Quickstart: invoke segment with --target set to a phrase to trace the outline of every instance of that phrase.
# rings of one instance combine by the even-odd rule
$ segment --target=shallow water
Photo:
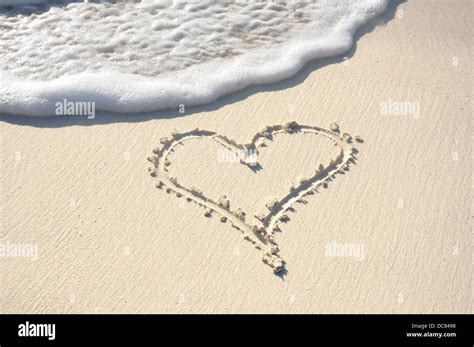
[[[295,74],[308,60],[340,54],[351,47],[354,32],[358,27],[384,10],[387,0],[254,1],[178,0],[141,0],[143,1],[63,2],[46,1],[41,5],[3,7],[0,11],[0,63],[1,69],[0,112],[36,116],[52,116],[55,103],[64,99],[95,102],[97,110],[117,112],[141,112],[208,103],[223,95],[250,85],[277,81]],[[0,0],[5,5],[10,0]]]

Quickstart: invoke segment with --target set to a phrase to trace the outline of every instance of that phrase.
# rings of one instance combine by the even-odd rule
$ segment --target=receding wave
[[[309,60],[341,54],[352,46],[354,34],[358,27],[384,11],[388,0],[254,1],[178,0],[106,1],[70,1],[0,0],[0,112],[28,116],[55,116],[55,103],[63,100],[95,102],[96,110],[121,113],[139,113],[209,103],[224,95],[251,85],[275,82],[296,74]]]

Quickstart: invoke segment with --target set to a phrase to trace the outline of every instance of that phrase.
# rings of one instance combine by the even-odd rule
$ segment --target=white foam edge
[[[319,40],[310,41],[288,42],[275,49],[256,50],[231,59],[222,58],[211,62],[189,67],[178,74],[163,78],[153,78],[117,72],[83,73],[62,77],[48,81],[33,81],[21,79],[5,71],[0,71],[0,113],[36,117],[48,117],[55,116],[56,103],[65,100],[75,102],[95,102],[96,111],[115,113],[138,113],[159,111],[176,108],[181,105],[192,106],[208,104],[223,96],[253,85],[274,83],[295,75],[306,64],[311,60],[343,54],[352,47],[354,34],[359,27],[385,10],[387,2],[382,6],[378,7],[372,15],[364,18],[356,15],[348,17],[336,25],[331,35]]]

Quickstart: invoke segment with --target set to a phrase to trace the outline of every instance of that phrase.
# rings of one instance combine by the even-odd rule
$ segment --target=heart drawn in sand
[[[275,273],[279,273],[284,269],[285,261],[280,257],[278,245],[274,237],[275,232],[280,231],[279,223],[289,221],[288,212],[292,209],[294,204],[306,196],[315,194],[320,187],[327,188],[329,182],[333,180],[337,175],[349,170],[349,164],[355,164],[358,151],[354,146],[352,136],[346,133],[341,135],[338,124],[332,123],[329,130],[313,126],[300,125],[295,122],[290,122],[283,125],[268,126],[254,136],[248,144],[238,144],[234,141],[224,136],[211,131],[197,129],[182,133],[173,133],[171,138],[164,138],[160,139],[161,146],[153,150],[154,155],[147,159],[154,165],[149,170],[151,176],[157,180],[156,187],[164,190],[168,193],[173,193],[179,198],[185,197],[189,202],[194,202],[205,208],[205,216],[210,217],[214,212],[219,215],[222,222],[229,221],[232,226],[244,234],[244,238],[263,252],[262,258],[263,262],[271,267]],[[224,194],[216,201],[208,197],[198,189],[181,185],[176,178],[169,175],[170,160],[168,160],[168,155],[173,152],[176,146],[182,144],[191,139],[207,138],[215,141],[226,149],[238,155],[244,151],[248,153],[254,153],[259,145],[265,140],[281,133],[285,133],[297,136],[302,133],[325,137],[332,141],[340,149],[337,156],[326,166],[321,165],[313,170],[312,176],[299,182],[299,186],[294,186],[279,200],[267,205],[268,214],[255,216],[259,220],[259,224],[252,224],[246,221],[245,214],[241,209],[234,210],[230,209],[230,203]],[[239,163],[253,168],[255,162],[250,158],[242,158]],[[361,143],[360,137],[356,136],[355,141]]]

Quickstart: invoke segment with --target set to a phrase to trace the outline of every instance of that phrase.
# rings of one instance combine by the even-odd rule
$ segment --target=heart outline
[[[163,147],[158,147],[153,150],[154,155],[148,158],[155,168],[149,168],[150,175],[159,181],[155,186],[160,189],[166,188],[167,193],[174,193],[179,197],[185,197],[188,201],[192,201],[205,208],[220,215],[230,222],[232,226],[243,233],[245,239],[253,244],[258,249],[263,251],[262,260],[273,269],[274,273],[278,274],[284,270],[285,262],[279,255],[279,247],[274,238],[274,232],[279,231],[278,222],[282,221],[283,215],[293,207],[296,202],[307,195],[313,194],[318,191],[319,186],[327,187],[327,183],[335,178],[337,174],[344,174],[344,171],[349,171],[349,165],[356,163],[358,151],[355,147],[351,137],[348,133],[340,134],[339,126],[335,123],[331,124],[331,131],[316,126],[300,125],[294,121],[281,125],[266,126],[262,131],[255,134],[248,144],[239,144],[234,140],[212,131],[197,129],[182,133],[173,132],[171,139],[165,137],[159,140]],[[169,177],[167,168],[170,163],[167,159],[167,155],[173,151],[174,147],[190,139],[203,138],[211,138],[226,148],[236,153],[243,150],[255,150],[262,141],[279,133],[310,133],[322,135],[333,141],[341,149],[336,160],[332,159],[327,167],[320,166],[311,177],[303,181],[275,204],[264,217],[260,226],[246,223],[241,214],[224,207],[218,202],[205,196],[202,192],[194,188],[188,188],[180,185],[175,177]],[[355,136],[356,141],[362,143],[361,137]],[[251,166],[244,160],[240,160],[241,164]]]

